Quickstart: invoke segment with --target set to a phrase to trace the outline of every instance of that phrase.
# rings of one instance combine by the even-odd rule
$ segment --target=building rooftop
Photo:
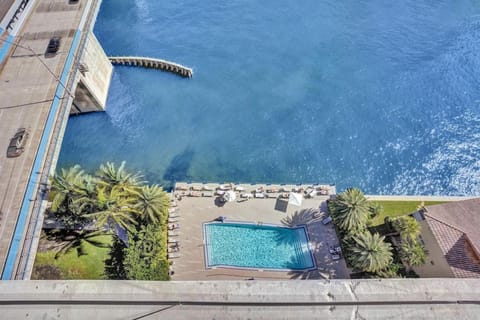
[[[480,234],[478,231],[480,227],[480,199],[473,199],[463,201],[447,203],[439,205],[429,206],[428,211],[423,214],[453,272],[456,277],[480,277]]]

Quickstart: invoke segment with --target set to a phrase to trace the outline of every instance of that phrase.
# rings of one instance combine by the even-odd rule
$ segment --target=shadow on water
[[[176,181],[187,181],[191,178],[188,174],[194,155],[194,151],[190,148],[186,148],[183,152],[179,154],[174,157],[165,171],[163,179],[171,189]]]

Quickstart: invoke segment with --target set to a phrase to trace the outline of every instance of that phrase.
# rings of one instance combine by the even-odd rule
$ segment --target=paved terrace
[[[213,196],[219,184],[195,184],[177,183],[172,195],[176,199],[177,209],[171,216],[179,216],[174,219],[181,227],[173,232],[179,235],[171,238],[178,239],[180,246],[179,257],[171,259],[174,263],[173,268],[174,274],[172,278],[176,280],[205,280],[246,279],[250,278],[270,280],[277,279],[313,279],[350,278],[344,259],[333,261],[327,247],[340,243],[332,225],[323,225],[320,218],[326,210],[326,201],[331,194],[335,194],[335,187],[327,185],[316,185],[314,198],[303,200],[302,206],[286,205],[289,199],[281,200],[276,199],[283,193],[288,196],[288,192],[266,192],[273,189],[279,191],[282,187],[286,190],[301,189],[306,190],[308,186],[288,185],[224,185],[223,189],[233,188],[237,193],[237,201],[225,203],[221,203],[218,196]],[[311,245],[318,269],[310,272],[264,271],[224,268],[206,269],[204,258],[203,233],[202,224],[220,216],[227,216],[228,220],[258,222],[281,225],[286,219],[291,218],[292,224],[306,224]],[[271,198],[251,198],[247,200],[240,196],[261,188],[264,194]]]
[[[480,312],[480,280],[474,279],[381,279],[381,280],[281,281],[182,281],[161,282],[133,281],[0,281],[0,311],[4,319],[182,319],[400,319],[478,319]]]
[[[40,176],[48,167],[44,162],[46,152],[42,149],[58,141],[51,141],[52,127],[65,125],[61,120],[55,125],[57,118],[62,119],[58,106],[62,104],[64,99],[69,99],[69,95],[59,86],[57,79],[62,78],[66,83],[70,73],[70,66],[64,69],[68,57],[70,63],[76,52],[76,47],[71,50],[74,40],[78,42],[78,29],[86,7],[92,1],[81,1],[75,5],[69,5],[67,0],[37,0],[30,15],[14,40],[22,46],[32,48],[28,50],[13,45],[6,61],[0,69],[0,261],[0,271],[4,266],[11,242],[21,247],[22,233],[19,239],[12,241],[19,215],[25,219],[30,213],[28,207],[35,200]],[[6,151],[10,140],[19,127],[28,128],[30,134],[27,140],[24,153],[19,158],[6,158]],[[50,38],[54,36],[62,36],[60,48],[55,57],[45,58],[44,54]],[[28,208],[20,214],[24,196]],[[29,187],[29,179],[32,174],[33,178]],[[28,188],[35,191],[29,193]]]

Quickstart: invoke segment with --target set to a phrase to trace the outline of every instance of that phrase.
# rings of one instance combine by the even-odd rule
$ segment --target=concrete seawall
[[[442,201],[446,202],[453,201],[460,201],[472,199],[477,198],[476,196],[442,196],[408,195],[364,195],[368,200],[377,201]]]
[[[151,58],[145,57],[123,56],[116,56],[114,57],[108,57],[112,64],[116,65],[133,66],[137,66],[147,68],[157,69],[166,71],[174,73],[183,77],[187,77],[189,78],[193,76],[193,70],[185,66],[172,62],[160,59]]]

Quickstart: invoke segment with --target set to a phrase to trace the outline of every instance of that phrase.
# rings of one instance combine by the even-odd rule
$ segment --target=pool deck
[[[219,197],[185,196],[192,190],[178,190],[182,189],[200,189],[203,185],[215,190],[219,184],[177,183],[172,195],[172,199],[176,199],[176,212],[171,216],[179,216],[174,220],[181,226],[173,232],[176,235],[168,238],[178,239],[180,246],[179,252],[173,254],[179,257],[170,259],[174,262],[172,268],[174,272],[172,280],[239,280],[253,278],[257,280],[312,279],[348,279],[350,273],[343,259],[335,261],[331,258],[328,247],[340,243],[332,224],[326,225],[321,224],[321,213],[326,211],[326,201],[331,194],[335,194],[335,187],[326,185],[315,187],[323,190],[312,198],[303,200],[302,206],[286,205],[289,199],[281,200],[274,198],[251,198],[247,200],[241,198],[239,194],[255,190],[263,186],[264,190],[271,188],[301,188],[305,190],[307,186],[281,185],[234,185],[234,187],[245,188],[243,192],[236,192],[238,200],[225,203],[219,201]],[[215,268],[207,269],[205,263],[203,240],[203,223],[211,221],[220,216],[226,216],[228,220],[238,221],[259,222],[267,224],[288,225],[307,225],[311,248],[317,264],[317,269],[310,271],[266,271],[231,268]],[[197,195],[215,191],[194,191]],[[328,194],[322,196],[325,189]],[[312,216],[313,211],[318,212]]]

